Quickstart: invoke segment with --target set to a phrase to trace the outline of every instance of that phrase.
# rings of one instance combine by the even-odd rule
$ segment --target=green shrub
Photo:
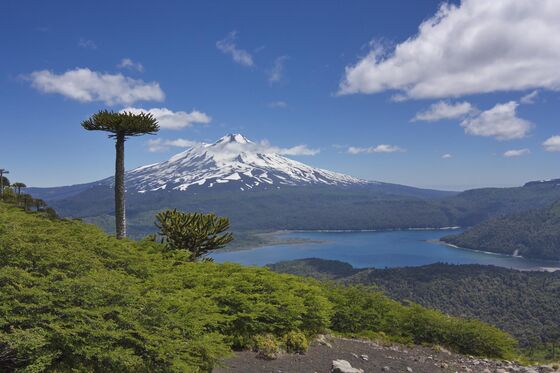
[[[347,334],[385,334],[389,339],[440,344],[469,354],[502,357],[510,356],[514,340],[506,334],[484,323],[453,318],[416,306],[405,306],[367,288],[328,286],[313,280],[272,273],[268,269],[206,262],[186,263],[165,256],[162,245],[150,240],[139,241],[119,240],[108,236],[95,227],[75,220],[52,220],[0,203],[0,347],[0,371],[70,371],[137,372],[141,371],[180,372],[208,371],[234,348],[254,347],[256,336],[266,336],[258,343],[263,351],[277,351],[279,339],[285,337],[286,348],[298,352],[305,344],[301,336],[312,336],[328,329]]]
[[[389,340],[404,343],[431,344],[438,344],[446,346],[460,353],[500,358],[513,356],[517,342],[513,337],[497,328],[476,320],[467,320],[448,316],[437,311],[428,309],[412,303],[408,306],[389,299],[381,293],[363,286],[346,287],[342,286],[333,286],[329,294],[330,299],[334,305],[334,312],[331,324],[333,330],[342,334],[363,335],[373,332],[385,334]]]
[[[274,336],[270,334],[264,335],[258,335],[254,337],[254,349],[258,354],[257,356],[263,359],[272,360],[277,358],[280,352],[279,344],[278,343]]]
[[[293,353],[297,353],[302,354],[306,352],[308,348],[308,342],[306,336],[301,332],[297,331],[293,331],[288,333],[284,337],[284,342],[287,352]]]

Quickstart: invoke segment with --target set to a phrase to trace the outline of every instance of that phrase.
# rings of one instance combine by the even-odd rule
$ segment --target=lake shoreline
[[[535,261],[544,262],[550,262],[551,265],[554,264],[558,266],[558,267],[553,266],[549,267],[548,266],[538,267],[534,269],[516,269],[522,271],[532,271],[549,272],[553,272],[560,271],[560,265],[558,262],[541,259],[526,258],[520,255],[516,255],[500,253],[462,247],[442,241],[441,239],[433,239],[428,242],[456,249],[480,253],[502,257],[515,258],[523,260]]]

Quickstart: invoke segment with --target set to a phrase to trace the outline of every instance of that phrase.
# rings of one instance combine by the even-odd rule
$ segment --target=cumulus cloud
[[[273,66],[268,73],[268,77],[269,83],[275,83],[281,81],[283,77],[285,67],[285,63],[288,59],[288,56],[281,56],[277,58],[276,58],[274,62]]]
[[[470,103],[465,101],[463,102],[451,103],[444,101],[440,101],[433,104],[426,110],[422,112],[417,113],[415,117],[411,121],[430,121],[428,122],[436,121],[444,119],[454,119],[458,118],[463,117],[468,114],[475,112],[476,110]]]
[[[512,149],[505,152],[503,154],[504,157],[509,157],[507,158],[514,157],[518,157],[531,154],[530,153],[530,150],[526,148],[522,148],[524,149]]]
[[[524,104],[531,104],[535,103],[535,102],[538,97],[538,91],[536,90],[524,96],[520,99],[520,102]]]
[[[444,154],[440,157],[443,159],[450,159],[452,158],[452,154],[448,153]]]
[[[285,108],[289,105],[284,101],[272,101],[274,102],[270,102],[266,105],[270,108]]]
[[[131,112],[136,114],[144,112],[152,114],[158,121],[160,128],[169,129],[180,129],[191,126],[192,124],[197,123],[206,124],[211,122],[211,117],[204,113],[196,110],[191,111],[190,113],[183,111],[177,111],[175,112],[167,108],[157,108],[145,109],[132,107],[128,107],[121,110],[121,112]]]
[[[380,145],[368,147],[357,147],[351,146],[347,148],[347,153],[355,155],[358,154],[367,153],[371,154],[372,153],[385,153],[404,152],[405,150],[396,145],[380,144]]]
[[[243,143],[233,142],[227,143],[214,150],[216,151],[216,156],[220,158],[228,159],[236,156],[243,152],[269,154],[275,153],[276,154],[292,156],[313,156],[320,153],[319,149],[310,148],[306,145],[298,145],[291,147],[280,147],[272,145],[268,140],[264,140],[257,142],[249,142]],[[153,152],[166,151],[173,147],[186,148],[208,146],[204,143],[180,138],[171,140],[155,139],[148,141],[148,151]]]
[[[391,50],[375,44],[369,53],[354,65],[346,67],[339,89],[339,94],[376,93],[388,90],[397,92],[407,98],[433,98],[456,97],[469,94],[541,88],[556,90],[560,89],[560,12],[560,2],[556,0],[463,0],[459,6],[443,3],[435,15],[421,24],[418,33],[397,45]]]
[[[97,49],[97,47],[96,43],[91,40],[80,38],[78,42],[78,46],[85,49],[93,49],[93,50]]]
[[[551,152],[560,152],[560,136],[556,135],[558,136],[553,136],[549,138],[545,141],[544,140],[543,145],[546,151]]]
[[[89,102],[98,101],[103,102],[109,105],[118,104],[131,104],[137,101],[162,101],[165,97],[164,93],[157,82],[145,82],[141,80],[134,79],[118,74],[112,74],[96,72],[86,68],[75,68],[77,69],[67,71],[61,74],[57,74],[47,70],[35,71],[24,78],[30,80],[33,87],[38,90],[45,93],[56,93],[81,102]]]
[[[167,151],[172,147],[187,148],[195,146],[200,144],[198,142],[180,138],[171,140],[157,139],[152,139],[147,142],[148,147],[148,151],[152,152],[156,152]]]
[[[494,137],[499,140],[506,140],[517,139],[525,137],[532,128],[534,124],[524,119],[516,117],[516,109],[519,104],[514,101],[496,105],[492,108],[482,112],[475,116],[463,120],[461,124],[467,134],[488,137]]]
[[[313,156],[320,153],[320,149],[309,148],[307,145],[298,145],[291,147],[280,147],[272,145],[268,140],[263,140],[256,142],[240,143],[234,142],[226,144],[225,148],[220,151],[226,150],[234,155],[244,151],[267,154],[274,153],[282,155],[295,156],[303,155],[308,156]]]
[[[135,71],[141,72],[145,71],[143,66],[140,62],[136,62],[129,58],[123,58],[119,64],[117,66],[118,68],[134,70]]]
[[[237,32],[233,31],[225,38],[217,42],[216,46],[219,50],[225,54],[229,54],[233,59],[237,63],[246,66],[254,66],[252,55],[248,52],[242,49],[239,49],[235,43],[237,36]]]

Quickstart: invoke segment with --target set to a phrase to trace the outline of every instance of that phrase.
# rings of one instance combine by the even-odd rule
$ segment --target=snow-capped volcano
[[[141,193],[162,190],[175,190],[184,191],[190,188],[197,187],[216,188],[229,187],[245,190],[285,186],[310,185],[356,185],[367,184],[367,181],[338,173],[312,167],[270,151],[270,147],[260,143],[256,143],[239,134],[228,134],[212,144],[202,144],[194,146],[178,154],[163,162],[141,167],[126,172],[127,191],[136,191]]]

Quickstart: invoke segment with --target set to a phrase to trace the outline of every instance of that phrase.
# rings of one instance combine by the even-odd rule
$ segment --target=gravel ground
[[[256,353],[249,351],[238,352],[235,356],[225,361],[225,367],[213,369],[215,373],[227,372],[260,373],[315,373],[331,372],[333,360],[342,359],[348,361],[352,367],[361,369],[365,372],[406,372],[423,373],[456,372],[489,373],[506,373],[510,372],[531,373],[552,372],[552,368],[544,367],[522,367],[512,362],[482,359],[451,353],[445,350],[436,349],[418,346],[407,346],[397,345],[385,346],[369,341],[335,338],[331,338],[320,343],[316,341],[311,344],[308,351],[305,355],[283,354],[274,360],[264,360],[256,357]]]

